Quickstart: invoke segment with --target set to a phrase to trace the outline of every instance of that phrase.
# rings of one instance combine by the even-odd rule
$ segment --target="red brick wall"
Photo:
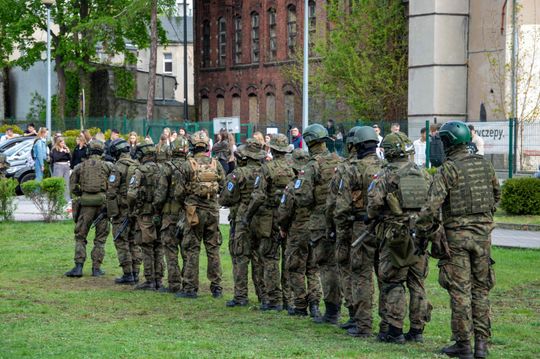
[[[248,95],[256,94],[259,102],[259,125],[266,125],[266,93],[271,92],[276,96],[275,118],[277,124],[286,125],[285,93],[292,90],[295,94],[295,106],[294,121],[298,126],[301,122],[301,88],[298,94],[291,83],[287,83],[280,68],[291,61],[287,56],[287,9],[290,4],[296,6],[297,22],[297,50],[303,47],[303,28],[304,0],[196,0],[195,5],[195,93],[199,110],[199,118],[201,118],[201,97],[206,94],[209,99],[211,119],[217,116],[217,95],[223,95],[225,99],[225,116],[232,116],[232,94],[239,94],[241,98],[241,121],[245,123],[250,122],[249,114]],[[251,63],[251,14],[254,10],[259,14],[260,23],[259,38],[260,55],[258,64]],[[227,26],[226,57],[225,67],[217,67],[218,29],[218,18],[225,16]],[[277,38],[277,59],[269,62],[268,55],[269,39],[268,12],[270,8],[276,8]],[[242,64],[233,64],[234,32],[233,18],[239,14],[242,18]],[[210,46],[210,67],[201,68],[202,46],[203,38],[202,25],[205,20],[209,20],[211,37]],[[325,1],[316,0],[317,25],[326,22],[323,9]]]

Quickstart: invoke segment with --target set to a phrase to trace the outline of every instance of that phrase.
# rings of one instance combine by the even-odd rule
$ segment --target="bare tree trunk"
[[[150,120],[153,118],[154,112],[155,85],[156,79],[157,55],[157,0],[151,0],[151,10],[150,35],[151,39],[149,67],[148,86],[147,106],[147,110],[146,119]]]

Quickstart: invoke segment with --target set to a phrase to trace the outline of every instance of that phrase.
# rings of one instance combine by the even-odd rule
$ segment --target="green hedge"
[[[10,179],[0,177],[0,217],[4,220],[13,220],[13,215],[16,209],[17,205],[15,201],[16,195],[16,188],[18,183],[15,179],[9,178]]]
[[[0,127],[0,133],[6,133],[6,131],[8,128],[12,128],[14,133],[21,135],[25,132],[22,129],[16,125],[13,125],[5,124],[1,126]]]
[[[502,188],[502,195],[501,206],[509,215],[540,215],[540,179],[532,178],[515,178],[513,179],[506,179]]]
[[[33,180],[22,183],[21,186],[23,192],[25,196],[31,199],[38,209],[46,222],[50,222],[60,217],[65,216],[64,209],[66,202],[64,196],[64,189],[65,183],[63,178],[56,177],[44,178],[41,182]]]

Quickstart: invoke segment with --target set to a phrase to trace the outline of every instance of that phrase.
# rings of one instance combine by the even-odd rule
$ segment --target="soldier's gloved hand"
[[[152,218],[152,223],[156,226],[160,226],[161,224],[161,216],[157,215],[154,215]]]

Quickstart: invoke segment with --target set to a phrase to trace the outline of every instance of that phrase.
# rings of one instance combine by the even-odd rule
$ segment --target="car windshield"
[[[20,152],[25,152],[30,150],[33,144],[33,141],[23,141],[10,148],[4,152],[5,155],[9,157]]]

